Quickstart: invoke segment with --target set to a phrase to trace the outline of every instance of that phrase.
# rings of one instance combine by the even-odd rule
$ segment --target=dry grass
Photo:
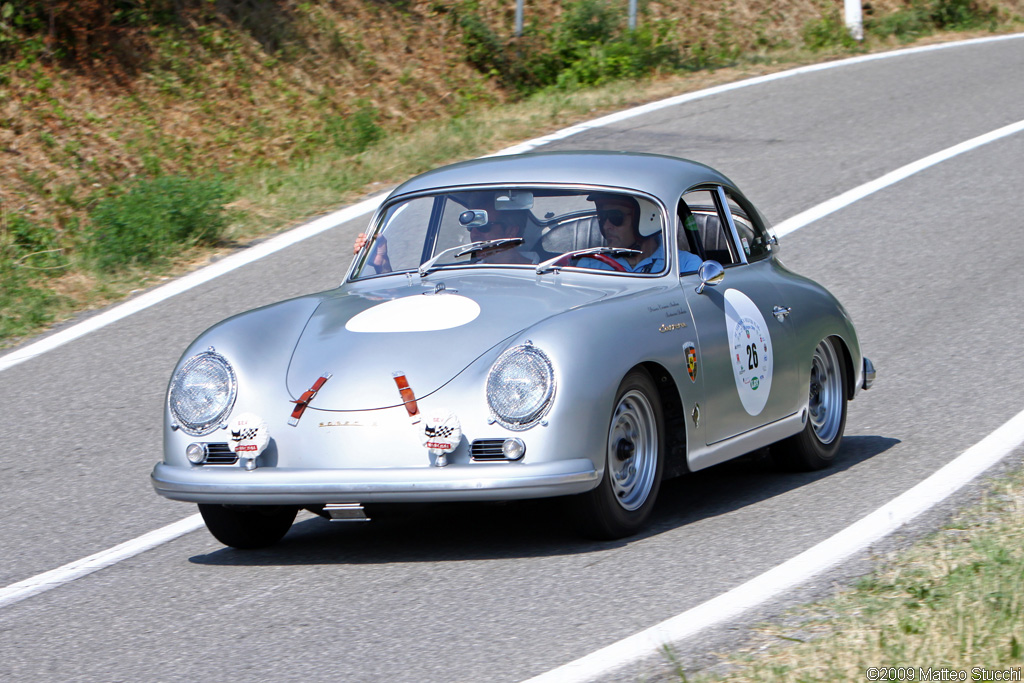
[[[702,682],[727,680],[731,683],[867,680],[868,668],[903,668],[904,680],[926,680],[928,670],[948,669],[965,672],[966,680],[982,680],[972,677],[975,667],[990,670],[1016,669],[1018,678],[1024,662],[1024,474],[1018,472],[999,484],[981,505],[964,512],[942,530],[903,553],[886,558],[877,572],[830,600],[804,607],[787,616],[784,623],[760,626],[754,650],[726,656],[714,669],[721,673],[691,675],[688,680]]]

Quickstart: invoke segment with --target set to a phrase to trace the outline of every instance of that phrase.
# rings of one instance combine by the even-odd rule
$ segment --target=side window
[[[724,265],[730,265],[741,261],[735,251],[735,247],[728,231],[728,225],[719,213],[715,196],[711,190],[695,190],[683,195],[679,207],[680,228],[678,238],[680,250],[695,253],[703,260],[714,260]]]
[[[753,213],[753,208],[749,212],[726,190],[729,208],[737,231],[741,246],[749,263],[767,257],[770,253],[769,237],[761,225],[757,215]]]

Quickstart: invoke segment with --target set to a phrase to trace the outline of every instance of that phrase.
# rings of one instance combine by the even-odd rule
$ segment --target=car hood
[[[515,275],[468,274],[446,277],[442,288],[433,277],[429,287],[409,286],[403,279],[402,286],[369,290],[341,288],[324,294],[295,345],[287,373],[287,388],[293,399],[297,399],[327,372],[332,375],[309,404],[311,409],[338,411],[379,409],[401,405],[402,401],[393,375],[403,373],[418,399],[435,392],[490,349],[524,329],[555,314],[595,301],[610,294],[606,289],[545,283]]]

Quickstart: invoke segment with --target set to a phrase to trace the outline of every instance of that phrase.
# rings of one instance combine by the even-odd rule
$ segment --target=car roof
[[[422,174],[407,181],[394,190],[391,196],[450,187],[497,184],[572,184],[620,188],[644,192],[658,197],[670,207],[683,191],[702,183],[716,183],[735,188],[734,184],[722,174],[701,163],[669,156],[642,153],[598,151],[572,151],[519,154],[487,157],[445,166]]]

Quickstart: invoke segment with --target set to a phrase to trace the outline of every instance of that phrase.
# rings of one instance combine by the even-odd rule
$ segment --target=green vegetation
[[[866,21],[868,38],[863,45],[850,40],[833,1],[785,0],[764,5],[697,0],[641,1],[637,29],[628,30],[623,0],[536,0],[529,3],[524,36],[512,36],[510,3],[494,0],[246,2],[229,0],[0,0],[0,347],[80,309],[109,302],[166,274],[181,272],[206,254],[270,232],[371,190],[448,161],[470,157],[610,109],[784,65],[880,48],[942,30],[1000,30],[1018,23],[1022,0],[882,0]]]
[[[69,265],[63,249],[58,245],[56,233],[52,230],[32,222],[21,216],[14,215],[5,220],[5,229],[0,234],[0,339],[25,333],[51,322],[53,318],[53,310],[62,303],[62,298],[46,285],[55,276],[63,273]]]
[[[727,659],[728,674],[723,677],[690,676],[689,681],[772,682],[867,680],[867,669],[913,669],[913,677],[899,680],[957,680],[950,678],[926,678],[921,673],[946,669],[966,672],[964,680],[982,680],[971,676],[974,667],[1000,671],[1024,667],[1024,474],[1017,472],[993,491],[982,504],[962,514],[942,530],[885,563],[880,569],[833,599],[802,608],[787,619],[787,625],[763,625],[758,642],[768,646],[756,655],[738,655]],[[670,660],[680,680],[687,680],[676,661]]]
[[[995,30],[999,22],[998,13],[995,8],[981,6],[974,0],[913,0],[900,10],[888,15],[872,19],[865,24],[866,30],[878,37],[894,36],[901,41],[905,42],[929,35],[938,30],[962,31],[983,29],[988,30]]]
[[[117,270],[130,266],[146,266],[156,264],[193,245],[213,245],[219,241],[228,222],[224,206],[232,194],[223,183],[215,180],[199,180],[169,176],[137,181],[122,194],[102,199],[90,213],[90,228],[86,235],[86,252],[95,268]]]
[[[617,80],[643,77],[659,69],[678,70],[688,65],[680,46],[674,42],[673,21],[648,18],[633,31],[628,30],[624,3],[607,0],[576,0],[567,4],[560,20],[551,26],[534,25],[518,40],[503,41],[491,25],[476,13],[476,5],[468,1],[454,11],[455,22],[461,30],[467,61],[483,73],[498,79],[504,85],[523,96],[546,88],[573,90]],[[688,61],[695,66],[700,59]]]

